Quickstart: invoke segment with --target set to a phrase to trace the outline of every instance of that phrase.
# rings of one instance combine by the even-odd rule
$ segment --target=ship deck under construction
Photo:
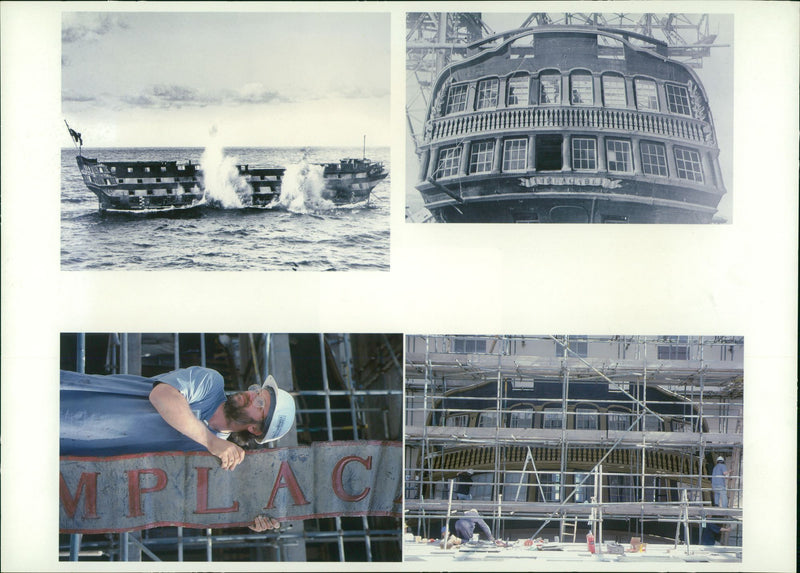
[[[405,560],[541,559],[568,562],[572,560],[703,562],[741,562],[742,528],[742,398],[743,394],[742,339],[737,337],[557,336],[434,336],[407,336],[406,369],[406,537]],[[463,545],[445,550],[438,546],[443,530],[474,508],[498,539],[511,544],[507,547]],[[727,481],[728,503],[721,506],[713,498],[710,472],[717,456],[724,456],[731,471]],[[629,549],[632,538],[646,542],[647,553],[591,555],[584,536],[591,530],[597,538],[598,551],[604,551],[606,542]],[[715,546],[700,545],[702,529],[711,523],[721,528]],[[460,500],[454,493],[464,470],[470,470],[470,498]],[[523,544],[524,540],[548,542],[545,551]]]

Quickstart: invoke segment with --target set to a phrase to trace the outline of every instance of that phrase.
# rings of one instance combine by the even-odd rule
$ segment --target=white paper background
[[[725,570],[762,571],[794,570],[796,518],[796,419],[798,148],[798,4],[782,2],[636,3],[602,4],[603,11],[645,12],[713,12],[734,14],[734,179],[733,224],[696,226],[502,225],[418,225],[404,223],[406,142],[405,119],[405,11],[534,11],[533,4],[429,3],[249,4],[45,4],[2,2],[2,8],[2,464],[2,570],[107,570],[111,564],[57,563],[58,401],[59,332],[66,331],[253,331],[461,333],[546,333],[744,335],[745,339],[744,558],[740,567],[725,566]],[[60,272],[60,146],[65,142],[60,99],[60,9],[140,9],[165,10],[370,10],[392,12],[392,217],[391,272],[304,273]],[[592,11],[601,6],[535,3],[535,11]],[[249,570],[254,564],[193,564],[191,570]],[[130,570],[190,570],[175,564],[130,563]],[[193,295],[176,300],[166,294],[189,286]],[[504,563],[503,569],[538,567],[536,563]],[[241,298],[239,292],[260,292],[266,296]],[[266,563],[258,569],[279,569],[282,565]],[[411,562],[393,569],[421,569]],[[345,570],[349,566],[336,563],[329,570]]]

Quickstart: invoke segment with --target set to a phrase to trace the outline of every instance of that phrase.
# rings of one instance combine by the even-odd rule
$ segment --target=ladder
[[[561,518],[561,538],[562,542],[565,542],[568,535],[572,535],[572,543],[576,543],[577,532],[578,516],[576,515],[570,523],[566,515]]]
[[[686,550],[687,555],[690,550],[689,525],[689,505],[687,489],[683,487],[682,492],[681,506],[679,518],[676,524],[675,543],[674,548],[677,549],[678,543],[680,536],[680,527],[682,523],[684,527],[684,531]]]
[[[538,475],[538,471],[533,458],[531,448],[528,447],[519,482],[514,501],[518,501],[519,494],[522,489],[522,485],[525,478],[528,462],[530,461],[539,491],[542,499],[545,499],[544,491]]]

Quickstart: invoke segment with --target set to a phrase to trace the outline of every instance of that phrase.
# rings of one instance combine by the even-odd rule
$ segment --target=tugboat
[[[84,183],[98,198],[100,211],[146,212],[196,208],[206,204],[202,167],[194,161],[102,161],[82,155],[82,135],[66,125],[79,151],[76,158]],[[389,175],[382,163],[369,160],[345,158],[336,163],[321,164],[329,200],[338,206],[368,201],[373,188]],[[246,165],[237,165],[239,175],[246,184],[242,192],[243,204],[248,207],[271,207],[279,200],[285,168],[252,167]]]

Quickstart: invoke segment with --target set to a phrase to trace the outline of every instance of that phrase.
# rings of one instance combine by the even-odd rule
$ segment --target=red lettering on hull
[[[371,488],[367,487],[360,493],[356,495],[351,495],[345,492],[342,481],[342,475],[345,467],[348,463],[356,461],[362,464],[367,470],[371,470],[372,456],[368,457],[366,460],[357,456],[347,456],[338,461],[333,469],[332,478],[333,489],[336,495],[344,501],[351,502],[356,502],[362,500],[368,495]]]
[[[210,468],[206,467],[196,467],[198,473],[197,480],[197,507],[194,513],[200,514],[225,513],[237,512],[239,508],[239,501],[234,501],[232,506],[225,508],[208,508],[208,497],[209,489],[208,485]]]
[[[293,499],[295,505],[306,505],[310,503],[306,499],[300,487],[288,462],[284,460],[281,464],[275,484],[273,487],[268,503],[263,509],[270,509],[274,508],[274,501],[279,489],[284,488],[288,488],[289,492]]]
[[[74,518],[81,495],[85,489],[84,514],[84,518],[91,519],[100,518],[97,514],[97,480],[99,472],[85,473],[81,473],[74,498],[70,493],[69,489],[62,474],[60,472],[60,499],[65,511],[70,518]]]
[[[129,512],[128,517],[139,517],[144,515],[141,504],[141,494],[147,493],[151,493],[162,490],[167,486],[167,476],[165,470],[155,468],[153,469],[131,470],[126,471],[128,478],[129,500]],[[140,483],[140,478],[142,474],[150,474],[156,476],[156,484],[148,488],[141,488]]]

